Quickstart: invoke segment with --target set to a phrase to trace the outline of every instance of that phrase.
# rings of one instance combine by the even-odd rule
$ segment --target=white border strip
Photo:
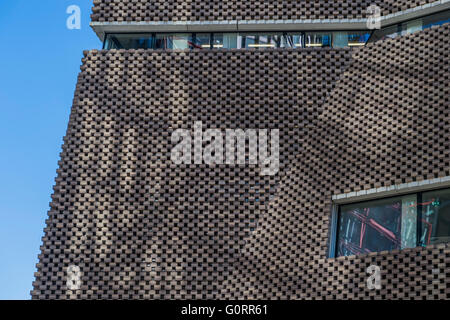
[[[430,190],[448,187],[450,187],[450,175],[445,177],[420,181],[391,186],[387,187],[383,187],[360,191],[343,194],[336,195],[332,196],[333,203],[338,204],[344,204],[353,202],[357,202],[393,196]]]
[[[363,30],[367,29],[367,19],[305,19],[301,20],[240,20],[218,21],[189,21],[149,22],[91,22],[90,25],[103,42],[105,33],[125,32],[129,33],[138,32],[224,32],[253,31],[284,31],[295,30],[299,31],[308,30]],[[427,4],[381,17],[381,21],[382,27],[393,24],[412,19],[425,15],[436,13],[450,8],[450,0],[442,0]]]

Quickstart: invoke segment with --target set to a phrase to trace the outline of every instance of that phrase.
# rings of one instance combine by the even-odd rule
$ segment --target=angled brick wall
[[[322,111],[322,105],[342,71],[351,61],[351,50],[270,50],[190,51],[112,50],[88,52],[84,58],[62,154],[33,293],[33,298],[141,298],[150,299],[215,298],[238,257],[246,239],[257,226],[260,217],[277,192],[277,184],[302,148],[302,141],[311,123]],[[201,120],[205,128],[280,129],[281,168],[278,176],[261,176],[258,166],[240,166],[175,165],[170,161],[171,133],[178,128],[192,129],[195,121]],[[66,289],[67,269],[71,265],[80,266],[83,286],[75,293]]]
[[[228,277],[222,293],[225,298],[340,299],[450,299],[450,247],[445,244],[424,248],[378,253],[357,257],[342,257],[335,259],[326,259],[328,244],[331,195],[446,176],[450,175],[450,63],[448,38],[450,29],[448,25],[384,42],[374,43],[354,52],[351,64],[324,105],[324,111],[314,122],[303,141],[303,147],[278,187],[277,196],[269,206],[267,214],[263,215],[257,229],[247,241],[233,274]],[[382,267],[382,290],[368,291],[366,284],[366,268],[372,264]]]
[[[32,294],[34,299],[127,298],[155,299],[214,298],[328,298],[449,298],[450,249],[446,245],[374,254],[361,257],[326,258],[332,195],[377,187],[450,175],[449,48],[449,24],[411,35],[369,45],[354,51],[329,49],[292,49],[184,51],[118,50],[87,52],[83,61],[62,154]],[[170,161],[171,133],[178,128],[190,129],[198,119],[208,128],[280,128],[281,168],[277,177],[261,176],[257,167],[191,165],[177,166]],[[366,290],[366,267],[374,263],[382,268],[382,291]],[[69,265],[78,265],[83,273],[81,290],[73,292],[66,289],[66,270]]]
[[[366,17],[366,8],[373,4],[380,6],[383,16],[437,1],[433,0],[365,0],[361,1],[351,0],[342,1],[332,0],[308,0],[294,1],[290,0],[272,1],[263,1],[227,0],[223,1],[183,0],[168,1],[164,0],[138,0],[134,1],[112,0],[94,0],[94,6],[92,16],[92,21],[106,22],[141,21],[202,21],[225,20],[262,20],[285,19],[350,19]]]

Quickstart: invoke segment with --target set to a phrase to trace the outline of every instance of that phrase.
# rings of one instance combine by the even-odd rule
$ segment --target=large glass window
[[[334,32],[333,35],[333,47],[339,48],[342,47],[349,47],[364,46],[369,38],[370,37],[370,33],[366,32],[345,31],[343,32]]]
[[[437,243],[450,242],[450,190],[443,190],[441,191],[436,191],[423,193],[421,203],[421,226],[422,231],[420,240],[420,244],[424,245],[437,244]]]
[[[372,42],[388,38],[393,38],[429,28],[433,26],[450,22],[450,9],[439,13],[415,19],[374,31],[371,37],[369,30],[361,31],[307,32],[254,32],[232,33],[155,33],[141,34],[137,33],[131,34],[108,34],[105,38],[104,49],[212,49],[273,48],[288,47],[292,48],[315,47],[355,47],[362,46],[370,40]]]
[[[308,47],[330,47],[331,45],[331,33],[310,32],[309,32],[305,34],[305,46]]]
[[[131,48],[138,49],[151,49],[153,45],[152,46],[152,41],[153,37],[152,34],[107,34],[105,42],[105,49],[127,49]]]
[[[371,36],[370,42],[374,42],[380,40],[391,38],[393,38],[404,35],[409,34],[429,28],[435,25],[441,25],[450,22],[450,10],[448,10],[443,12],[408,21],[381,29],[374,32],[372,38]]]
[[[450,189],[424,192],[402,196],[351,204],[341,205],[337,214],[336,241],[331,245],[335,246],[335,256],[343,256],[367,254],[373,252],[416,247],[446,242],[450,242]]]
[[[193,46],[194,49],[210,49],[211,47],[211,34],[207,33],[199,33],[195,34]]]
[[[238,48],[238,35],[235,33],[214,33],[213,36],[213,44],[212,44],[214,49],[231,49]]]
[[[285,38],[286,40],[286,45],[287,47],[296,48],[303,48],[304,46],[304,38],[303,34],[299,33],[288,33]]]
[[[387,27],[379,30],[375,30],[371,38],[370,37],[370,42],[373,42],[386,39],[393,38],[397,37],[401,31],[401,28],[399,31],[399,26],[395,25],[393,26]]]
[[[342,256],[364,254],[381,251],[398,249],[406,247],[414,247],[416,244],[416,215],[411,213],[410,208],[416,208],[416,199],[410,197],[400,198],[401,197],[342,206],[338,223],[339,227],[337,245],[337,255]],[[413,233],[412,237],[408,237],[408,231]]]
[[[155,38],[155,49],[188,49],[193,48],[192,34],[157,34]]]
[[[449,23],[450,21],[450,10],[439,13],[425,17],[421,19],[422,21],[422,27],[423,29],[430,28],[433,26],[437,25],[441,25],[445,23]]]
[[[286,46],[282,33],[257,33],[253,34],[240,34],[241,38],[241,48],[278,48]]]

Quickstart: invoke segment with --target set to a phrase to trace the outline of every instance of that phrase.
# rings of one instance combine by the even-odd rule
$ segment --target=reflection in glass
[[[417,247],[417,194],[402,197],[402,205],[401,240],[401,249]]]
[[[238,37],[236,33],[214,33],[213,36],[213,41],[212,46],[213,44],[213,49],[231,49],[238,48],[238,43],[237,39]]]
[[[297,48],[303,48],[304,46],[304,38],[302,34],[298,33],[288,33],[286,37],[286,47]]]
[[[189,34],[157,34],[155,38],[155,49],[188,49],[193,47],[192,36]]]
[[[416,19],[399,24],[387,27],[382,29],[375,30],[369,42],[373,42],[386,39],[413,33],[419,31],[430,28],[436,25],[441,25],[450,22],[450,10],[439,13]]]
[[[350,31],[345,31],[343,32],[334,32],[333,35],[333,47],[338,48],[345,47],[349,47],[364,46],[369,38],[370,37],[370,33],[366,32]]]
[[[420,244],[424,246],[437,243],[450,242],[450,191],[448,188],[447,190],[435,191],[423,193],[421,206],[422,210],[421,214],[422,220],[421,219],[422,232],[420,238]]]
[[[408,34],[423,30],[423,23],[422,19],[416,19],[418,20],[413,20],[403,24],[403,28],[406,32]],[[405,33],[404,31],[401,33]]]
[[[449,23],[450,21],[450,10],[448,10],[443,12],[428,16],[422,18],[422,23],[423,29],[431,28],[432,26],[441,25],[445,23]]]
[[[416,245],[417,217],[416,212],[416,195],[392,198],[342,206],[339,217],[338,225],[337,252],[337,256],[358,255],[382,251],[413,247]]]
[[[397,37],[401,31],[401,29],[399,32],[399,26],[395,25],[396,26],[393,26],[377,30],[375,30],[369,42],[373,42]]]
[[[276,34],[278,33],[258,33],[256,34],[240,34],[241,38],[241,48],[276,48],[285,47],[286,44],[283,38],[283,33]]]
[[[193,44],[193,48],[196,49],[210,49],[211,47],[211,42],[210,44],[211,37],[209,33],[197,33],[195,36],[195,40]]]
[[[330,47],[331,45],[331,35],[332,34],[328,33],[311,32],[305,34],[305,46],[308,47]]]
[[[127,49],[131,48],[138,49],[152,49],[152,34],[107,34],[105,42],[105,49],[109,50],[110,49]]]

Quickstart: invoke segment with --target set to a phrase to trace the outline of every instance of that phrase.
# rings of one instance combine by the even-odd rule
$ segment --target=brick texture
[[[283,19],[339,19],[366,18],[366,8],[373,4],[378,5],[382,10],[382,15],[394,13],[437,1],[433,0],[364,0],[360,1],[350,0],[344,1],[310,0],[292,1],[294,0],[262,1],[228,0],[223,1],[185,0],[136,0],[132,1],[114,0],[94,0],[93,12],[91,16],[93,21],[106,22],[115,22],[132,21],[136,22],[147,21],[193,21],[232,20],[260,20]]]
[[[120,50],[86,52],[78,82],[44,236],[32,295],[34,299],[126,299],[247,298],[292,299],[450,298],[449,280],[450,248],[444,245],[356,257],[326,258],[332,195],[347,192],[450,175],[449,46],[449,24],[411,35],[372,44],[352,51],[348,49],[291,49],[180,51]],[[206,128],[280,128],[280,170],[277,176],[261,176],[256,166],[175,165],[170,161],[171,133],[178,128],[191,129],[199,119]],[[366,266],[377,263],[382,269],[382,291],[366,290]],[[71,291],[66,288],[66,269],[72,264],[80,266],[82,274],[81,290]]]
[[[333,299],[450,299],[450,248],[446,245],[376,253],[364,256],[340,257],[336,259],[326,259],[329,235],[329,225],[332,195],[446,176],[450,175],[450,151],[448,137],[450,133],[450,62],[448,50],[449,24],[442,27],[387,41],[374,43],[354,52],[351,65],[343,75],[324,105],[324,110],[315,121],[304,137],[302,148],[278,187],[277,196],[259,222],[259,228],[249,237],[234,271],[227,281],[222,292],[229,298]],[[366,268],[372,264],[379,265],[382,275],[382,290],[369,291],[366,285]]]

